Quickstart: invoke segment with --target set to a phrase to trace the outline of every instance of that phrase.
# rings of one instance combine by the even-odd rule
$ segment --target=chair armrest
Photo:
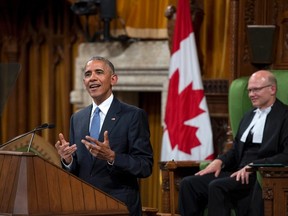
[[[200,162],[199,166],[199,170],[203,170],[204,169],[209,165],[211,161],[204,161]]]

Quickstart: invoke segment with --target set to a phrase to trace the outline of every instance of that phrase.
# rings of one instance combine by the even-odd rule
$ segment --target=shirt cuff
[[[73,156],[71,161],[70,164],[66,164],[63,158],[61,158],[61,162],[65,168],[70,169],[73,161]]]
[[[107,161],[108,165],[113,166],[114,164],[114,160],[112,161]]]

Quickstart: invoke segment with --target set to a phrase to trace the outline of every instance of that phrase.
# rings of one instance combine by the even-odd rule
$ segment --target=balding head
[[[249,80],[255,80],[255,81],[269,84],[277,86],[277,81],[274,75],[270,71],[264,70],[260,70],[252,74]]]

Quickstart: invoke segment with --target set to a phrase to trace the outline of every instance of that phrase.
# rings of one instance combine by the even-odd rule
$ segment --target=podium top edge
[[[35,154],[31,152],[25,152],[11,151],[0,150],[0,155],[10,155],[25,156],[35,156]]]

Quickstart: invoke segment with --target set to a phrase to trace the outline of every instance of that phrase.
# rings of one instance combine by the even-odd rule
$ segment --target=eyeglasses
[[[267,87],[273,86],[270,84],[268,85],[256,88],[251,88],[246,90],[248,90],[248,93],[257,93],[261,91],[263,89]]]

